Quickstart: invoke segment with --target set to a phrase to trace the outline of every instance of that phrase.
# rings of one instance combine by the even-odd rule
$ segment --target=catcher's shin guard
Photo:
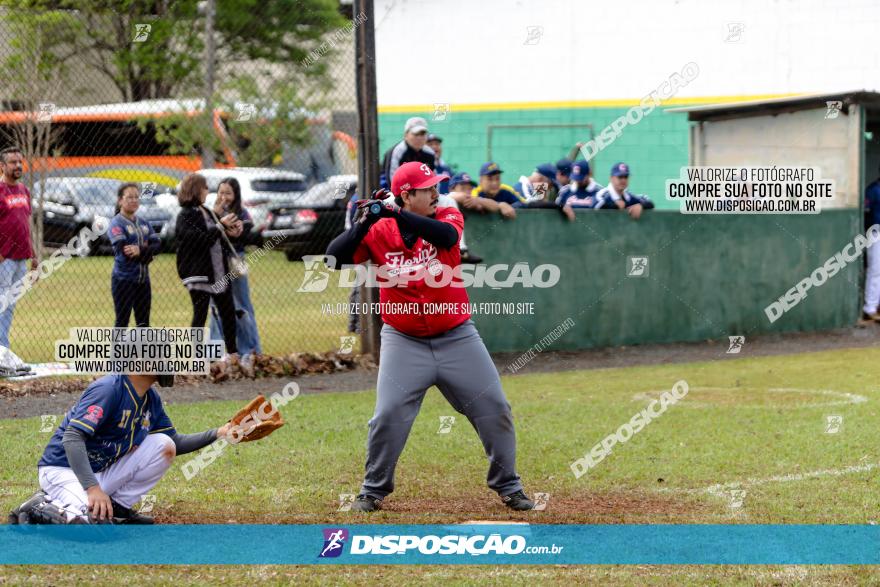
[[[29,516],[30,510],[36,505],[46,500],[47,496],[45,492],[41,490],[38,490],[27,500],[17,507],[10,511],[8,518],[8,522],[13,525],[30,523]]]
[[[72,519],[68,521],[68,514],[66,510],[52,503],[50,499],[44,492],[40,491],[31,498],[16,509],[18,511],[17,516],[19,524],[52,524],[57,525],[80,524],[87,524],[89,523],[83,516],[76,516]]]
[[[77,516],[68,521],[67,511],[46,500],[35,505],[31,508],[29,513],[30,523],[35,524],[58,524],[62,525],[73,524],[83,524],[87,523],[82,517]]]

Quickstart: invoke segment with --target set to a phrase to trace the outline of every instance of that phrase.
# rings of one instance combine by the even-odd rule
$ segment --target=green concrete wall
[[[445,121],[433,121],[433,111],[416,111],[405,113],[383,113],[379,115],[380,149],[382,154],[400,140],[405,120],[412,116],[426,117],[430,131],[444,138],[444,158],[454,169],[476,175],[487,154],[487,124],[592,124],[596,134],[626,112],[629,108],[567,108],[477,111],[456,111],[454,103]],[[626,161],[632,167],[631,188],[634,192],[648,194],[660,208],[673,208],[675,204],[666,202],[663,196],[667,177],[679,177],[679,169],[688,163],[688,123],[685,115],[667,113],[659,107],[636,125],[625,127],[621,135],[608,147],[599,153],[593,162],[594,176],[599,183],[606,185],[611,165],[618,161]],[[503,129],[495,131],[492,146],[493,158],[505,171],[503,179],[510,184],[521,175],[529,175],[538,163],[557,160],[565,156],[575,143],[589,139],[589,131],[582,128],[551,129],[538,127],[533,129]]]
[[[845,246],[863,228],[859,210],[834,210],[815,215],[685,215],[671,211],[647,211],[638,222],[616,212],[579,211],[576,223],[570,223],[554,210],[521,210],[514,221],[503,221],[497,216],[469,214],[466,220],[466,233],[471,250],[484,257],[484,264],[528,262],[532,268],[544,263],[556,263],[562,272],[558,285],[548,289],[509,289],[469,288],[471,302],[534,302],[534,316],[473,316],[490,351],[522,351],[529,348],[569,317],[576,323],[551,349],[577,349],[620,345],[723,339],[736,334],[752,335],[769,332],[826,330],[853,324],[859,316],[861,257],[820,287],[812,289],[802,302],[771,325],[763,309]],[[627,277],[627,256],[649,256],[648,277]]]

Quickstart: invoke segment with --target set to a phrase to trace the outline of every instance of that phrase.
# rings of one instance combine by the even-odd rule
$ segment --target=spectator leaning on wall
[[[561,189],[556,200],[556,205],[560,207],[565,215],[571,220],[575,219],[573,207],[593,208],[596,206],[598,193],[604,188],[593,180],[589,164],[585,159],[573,164],[570,179],[570,183]]]
[[[477,185],[477,184],[468,173],[461,172],[453,175],[449,181],[450,195],[456,194],[463,198],[464,197],[471,197],[471,192]]]
[[[499,212],[503,217],[513,219],[517,215],[513,207],[522,205],[523,202],[513,188],[501,182],[502,170],[495,162],[487,162],[481,167],[479,184],[471,191],[469,195],[462,192],[456,192],[451,195],[461,207],[470,210],[484,212]]]
[[[865,296],[863,310],[863,318],[867,320],[880,321],[880,313],[878,313],[878,305],[880,305],[880,246],[873,244],[868,246],[867,253],[867,265],[865,285]],[[880,177],[866,188],[866,199],[865,206],[868,217],[868,227],[880,224]]]
[[[535,203],[540,202],[554,202],[557,196],[556,181],[557,168],[551,163],[538,164],[530,176],[526,177],[522,176],[514,186],[517,195],[525,204],[530,206]]]
[[[387,181],[391,179],[399,166],[405,163],[415,161],[426,164],[433,169],[435,165],[436,155],[432,149],[426,145],[428,128],[424,118],[414,117],[407,120],[404,127],[404,138],[385,153],[383,160],[383,172]]]
[[[630,173],[630,168],[626,163],[620,162],[612,166],[609,186],[601,190],[597,195],[597,202],[595,208],[600,209],[625,209],[634,220],[638,219],[644,209],[654,209],[654,203],[646,196],[637,196],[628,191],[628,181]]]
[[[556,164],[556,182],[560,190],[569,184],[571,180],[570,176],[571,176],[573,164],[571,160],[566,158],[564,159],[560,159]]]
[[[444,183],[449,183],[450,189],[464,192],[465,196],[469,197],[469,193],[475,184],[468,173],[461,173],[455,175]],[[466,240],[466,231],[462,230],[461,238],[459,242],[461,261],[462,264],[477,264],[484,260],[480,256],[470,252]],[[451,207],[459,210],[459,204],[451,192],[448,194],[441,194],[438,199],[438,205],[444,207]],[[434,172],[439,174],[439,170]]]

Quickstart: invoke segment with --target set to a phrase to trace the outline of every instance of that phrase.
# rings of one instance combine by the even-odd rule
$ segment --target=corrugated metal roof
[[[690,121],[698,121],[714,119],[746,117],[776,114],[814,108],[825,108],[830,101],[837,101],[842,102],[844,106],[855,103],[876,107],[880,107],[880,93],[868,90],[855,90],[855,91],[815,94],[743,102],[714,104],[673,108],[665,111],[673,113],[687,113]]]

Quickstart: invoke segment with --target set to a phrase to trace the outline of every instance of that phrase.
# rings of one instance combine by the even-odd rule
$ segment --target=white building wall
[[[697,62],[701,76],[679,92],[678,98],[703,100],[707,99],[880,88],[880,5],[874,0],[810,1],[782,0],[744,0],[720,3],[695,0],[619,0],[612,2],[565,0],[377,0],[375,8],[379,106],[386,107],[446,103],[467,104],[588,101],[634,99],[645,95],[688,62]],[[531,45],[526,43],[529,27],[541,27],[541,35]],[[742,23],[741,34],[729,32],[733,23]]]

